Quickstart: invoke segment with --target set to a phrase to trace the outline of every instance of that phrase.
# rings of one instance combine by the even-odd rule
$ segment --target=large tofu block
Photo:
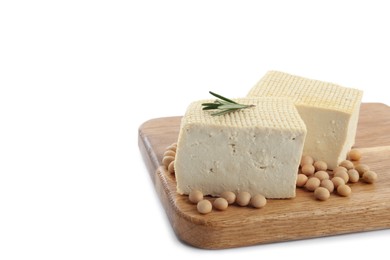
[[[356,89],[343,87],[335,84],[305,78],[276,71],[269,71],[250,91],[247,97],[288,97],[292,99],[307,128],[307,134],[303,154],[313,156],[315,160],[322,160],[327,162],[329,169],[335,168],[341,161],[345,160],[348,152],[354,144],[359,114],[361,100],[363,92]]]
[[[254,107],[219,116],[211,116],[209,111],[203,111],[201,104],[213,100],[205,100],[192,103],[188,108],[181,122],[181,127],[179,135],[175,164],[175,172],[177,184],[177,192],[181,194],[187,194],[194,189],[200,190],[206,195],[217,196],[225,191],[239,192],[246,191],[253,195],[261,193],[268,198],[290,198],[295,196],[297,173],[306,134],[306,128],[291,100],[286,98],[243,98],[234,101],[244,104],[254,104]]]

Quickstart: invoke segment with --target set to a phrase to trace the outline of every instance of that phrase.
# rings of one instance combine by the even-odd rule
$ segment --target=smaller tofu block
[[[334,169],[342,161],[346,159],[347,154],[354,144],[362,96],[363,92],[356,89],[343,87],[335,84],[301,77],[278,71],[269,71],[249,92],[248,97],[288,97],[292,99],[307,128],[307,134],[303,154],[312,156],[316,160],[321,160],[327,162],[329,169]]]
[[[212,112],[202,110],[201,104],[207,102],[213,102],[213,100],[198,101],[191,104],[182,119],[178,142],[175,164],[175,172],[177,184],[177,192],[181,194],[187,194],[194,189],[200,190],[206,195],[218,196],[225,191],[239,192],[246,191],[252,195],[261,194],[268,198],[290,198],[295,196],[297,173],[306,135],[306,127],[299,115],[292,101],[287,98],[241,98],[234,101],[244,104],[252,104],[256,106],[219,116],[210,116]]]

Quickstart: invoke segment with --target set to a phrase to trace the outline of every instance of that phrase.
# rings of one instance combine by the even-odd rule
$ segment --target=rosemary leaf
[[[220,95],[213,92],[209,91],[210,94],[218,98],[220,98],[211,103],[203,103],[202,106],[203,106],[202,110],[218,110],[210,115],[214,116],[222,115],[224,114],[237,111],[237,110],[244,109],[252,107],[254,107],[254,105],[248,105],[240,104],[234,101]]]

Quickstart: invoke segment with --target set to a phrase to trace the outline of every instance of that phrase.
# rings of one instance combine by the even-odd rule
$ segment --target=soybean
[[[314,166],[310,164],[306,164],[302,166],[301,171],[301,172],[307,176],[310,176],[314,174],[315,170]]]
[[[325,171],[318,171],[313,175],[316,177],[321,181],[325,179],[329,179],[329,174]]]
[[[322,180],[320,186],[325,188],[328,189],[328,190],[330,193],[334,191],[334,183],[329,179],[324,179],[326,180]]]
[[[338,186],[337,191],[338,194],[342,196],[346,197],[350,196],[351,192],[351,188],[347,185],[345,184],[341,184],[343,185]]]
[[[334,176],[335,177],[339,177],[343,179],[345,184],[346,183],[349,181],[349,176],[347,172],[341,171],[339,171],[335,173]]]
[[[162,162],[165,167],[168,167],[171,162],[175,160],[175,157],[171,156],[165,156],[164,158],[163,156]]]
[[[341,166],[346,168],[347,170],[352,169],[354,168],[354,164],[350,161],[349,160],[345,160],[341,162],[340,165]]]
[[[213,203],[214,208],[218,209],[216,210],[220,210],[222,211],[227,209],[228,205],[228,201],[226,199],[219,197],[221,198],[217,198]]]
[[[315,170],[318,171],[326,171],[327,169],[327,163],[323,161],[316,161],[314,164]]]
[[[220,195],[220,197],[221,197],[227,200],[228,204],[233,204],[235,202],[236,198],[236,194],[230,191],[224,191],[226,192],[222,192]]]
[[[244,192],[239,192],[237,196],[236,201],[239,206],[247,206],[249,204],[251,197],[250,193],[243,191]]]
[[[356,149],[352,149],[349,153],[348,156],[349,159],[353,161],[359,161],[361,159],[362,155],[360,151]]]
[[[313,177],[309,178],[305,185],[305,188],[310,191],[313,191],[320,186],[321,181],[317,178],[316,177]]]
[[[300,165],[302,166],[307,164],[311,164],[311,166],[314,162],[314,160],[311,156],[305,155],[306,156],[302,156]]]
[[[202,200],[197,203],[197,209],[199,213],[204,214],[210,213],[212,210],[212,203],[210,201],[206,200]]]
[[[297,187],[301,187],[305,186],[306,182],[307,182],[308,178],[306,175],[302,174],[298,174],[296,184]]]
[[[255,195],[255,196],[251,198],[250,202],[251,206],[257,208],[261,208],[265,206],[267,202],[266,198],[262,195],[260,194],[259,194]]]
[[[354,183],[358,182],[360,177],[358,171],[354,169],[350,169],[349,171],[348,169],[349,181],[349,182]]]
[[[334,189],[335,187],[336,189],[340,186],[345,184],[344,178],[343,180],[341,177],[333,177],[331,181],[332,181],[334,185]]]
[[[190,202],[194,203],[195,204],[202,200],[203,200],[203,193],[201,191],[197,190],[191,190],[191,192],[189,194],[189,198]]]
[[[314,196],[319,200],[323,201],[327,200],[330,196],[330,194],[329,190],[323,187],[319,187],[317,188],[316,188],[314,192]]]
[[[365,173],[364,171],[363,178],[362,176],[364,182],[372,184],[373,183],[377,180],[377,176],[376,172],[372,171],[366,171]]]

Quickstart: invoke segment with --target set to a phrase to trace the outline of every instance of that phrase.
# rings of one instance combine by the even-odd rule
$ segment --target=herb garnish
[[[248,105],[240,104],[234,101],[215,93],[211,91],[208,92],[219,99],[216,100],[212,103],[203,103],[202,106],[205,106],[201,109],[206,110],[220,110],[217,112],[211,113],[212,116],[216,116],[221,115],[232,112],[242,109],[251,108],[249,107],[253,107],[256,105]]]

